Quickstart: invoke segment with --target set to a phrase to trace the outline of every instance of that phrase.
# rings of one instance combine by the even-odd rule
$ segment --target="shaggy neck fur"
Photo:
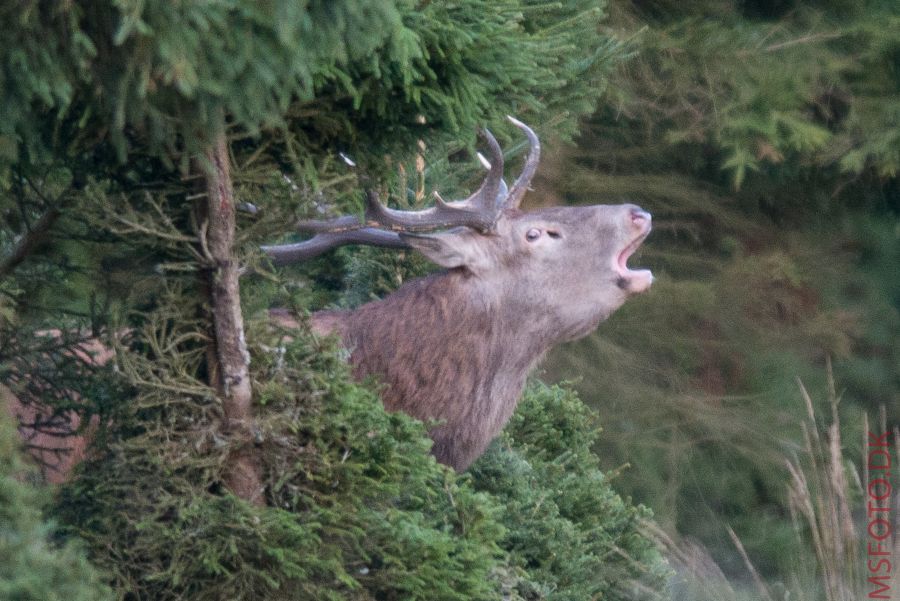
[[[410,282],[385,299],[367,304],[351,312],[323,312],[313,315],[313,327],[320,332],[337,331],[350,352],[356,376],[376,375],[385,387],[382,397],[388,410],[405,412],[422,420],[439,422],[429,430],[434,442],[433,453],[439,461],[462,471],[480,455],[510,417],[522,392],[528,373],[555,341],[547,337],[546,323],[523,323],[524,311],[511,303],[502,303],[476,278],[462,270],[453,270]]]

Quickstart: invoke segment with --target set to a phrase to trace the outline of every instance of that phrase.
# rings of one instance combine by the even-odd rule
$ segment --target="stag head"
[[[625,262],[651,230],[651,216],[635,205],[596,206],[551,208],[529,212],[507,209],[500,214],[492,232],[484,233],[462,228],[429,235],[400,234],[401,239],[440,266],[466,273],[482,291],[482,296],[487,299],[500,295],[509,308],[518,307],[521,315],[542,316],[533,326],[554,334],[553,343],[583,337],[624,303],[629,296],[648,290],[653,280],[649,270],[630,270]]]
[[[650,270],[631,270],[626,262],[651,230],[651,215],[632,204],[546,208],[525,213],[518,208],[540,160],[540,141],[528,125],[509,117],[529,138],[530,150],[522,172],[510,189],[503,180],[503,154],[495,138],[486,130],[482,131],[490,150],[490,160],[483,159],[489,173],[480,188],[464,201],[446,202],[435,192],[435,207],[416,212],[392,210],[383,205],[374,191],[366,191],[366,216],[363,223],[351,215],[327,221],[304,221],[297,227],[317,234],[311,239],[298,244],[263,248],[278,265],[311,257],[339,245],[357,243],[417,250],[436,264],[463,275],[480,293],[486,304],[503,303],[506,309],[517,309],[535,323],[521,325],[555,333],[546,340],[552,344],[586,335],[630,296],[648,290],[653,280]]]

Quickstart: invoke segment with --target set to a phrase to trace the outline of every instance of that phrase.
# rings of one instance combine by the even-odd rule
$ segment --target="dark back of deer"
[[[460,471],[468,467],[498,434],[514,410],[530,370],[553,345],[589,334],[630,296],[648,290],[653,278],[648,270],[630,270],[625,262],[650,231],[650,215],[634,205],[559,207],[521,213],[517,208],[536,166],[539,150],[536,135],[519,122],[533,144],[524,172],[509,191],[502,181],[502,154],[488,133],[492,151],[491,171],[483,187],[465,202],[438,204],[437,208],[409,216],[382,207],[370,192],[369,223],[347,231],[346,218],[334,221],[336,233],[318,233],[312,253],[321,252],[323,241],[331,246],[347,243],[350,230],[356,242],[413,247],[447,271],[409,282],[386,298],[346,312],[318,312],[311,317],[314,329],[321,333],[336,332],[350,352],[356,376],[376,375],[384,386],[384,406],[438,424],[430,429],[436,459]],[[295,260],[303,245],[266,248],[276,261]],[[411,233],[431,227],[453,229],[430,234]],[[368,228],[371,222],[403,233]],[[327,225],[315,223],[316,232],[328,231]]]

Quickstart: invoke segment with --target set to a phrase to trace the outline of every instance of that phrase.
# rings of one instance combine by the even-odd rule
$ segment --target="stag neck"
[[[523,378],[539,359],[558,341],[552,332],[559,331],[559,324],[554,323],[548,312],[540,312],[524,299],[515,300],[505,299],[495,282],[488,281],[464,268],[455,268],[410,281],[386,298],[370,304],[395,307],[411,297],[426,298],[437,313],[434,317],[447,326],[441,330],[440,339],[447,343],[447,337],[456,334],[469,338],[471,331],[491,332],[489,339],[493,351],[504,357],[503,363],[507,368],[522,371]],[[400,311],[393,311],[390,316],[403,321],[409,320],[409,316]],[[454,327],[464,321],[481,324],[475,329]],[[366,310],[360,317],[360,322],[375,317]],[[358,323],[364,328],[368,324]],[[365,309],[365,305],[357,311]]]

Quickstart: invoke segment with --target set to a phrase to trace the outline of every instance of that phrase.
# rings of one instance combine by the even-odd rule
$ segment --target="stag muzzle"
[[[616,256],[614,267],[619,276],[618,284],[621,289],[633,294],[642,293],[649,289],[653,281],[653,275],[649,269],[630,269],[627,265],[627,261],[649,234],[652,228],[652,216],[646,211],[635,205],[627,205],[627,223],[626,227],[629,234],[625,245]]]

